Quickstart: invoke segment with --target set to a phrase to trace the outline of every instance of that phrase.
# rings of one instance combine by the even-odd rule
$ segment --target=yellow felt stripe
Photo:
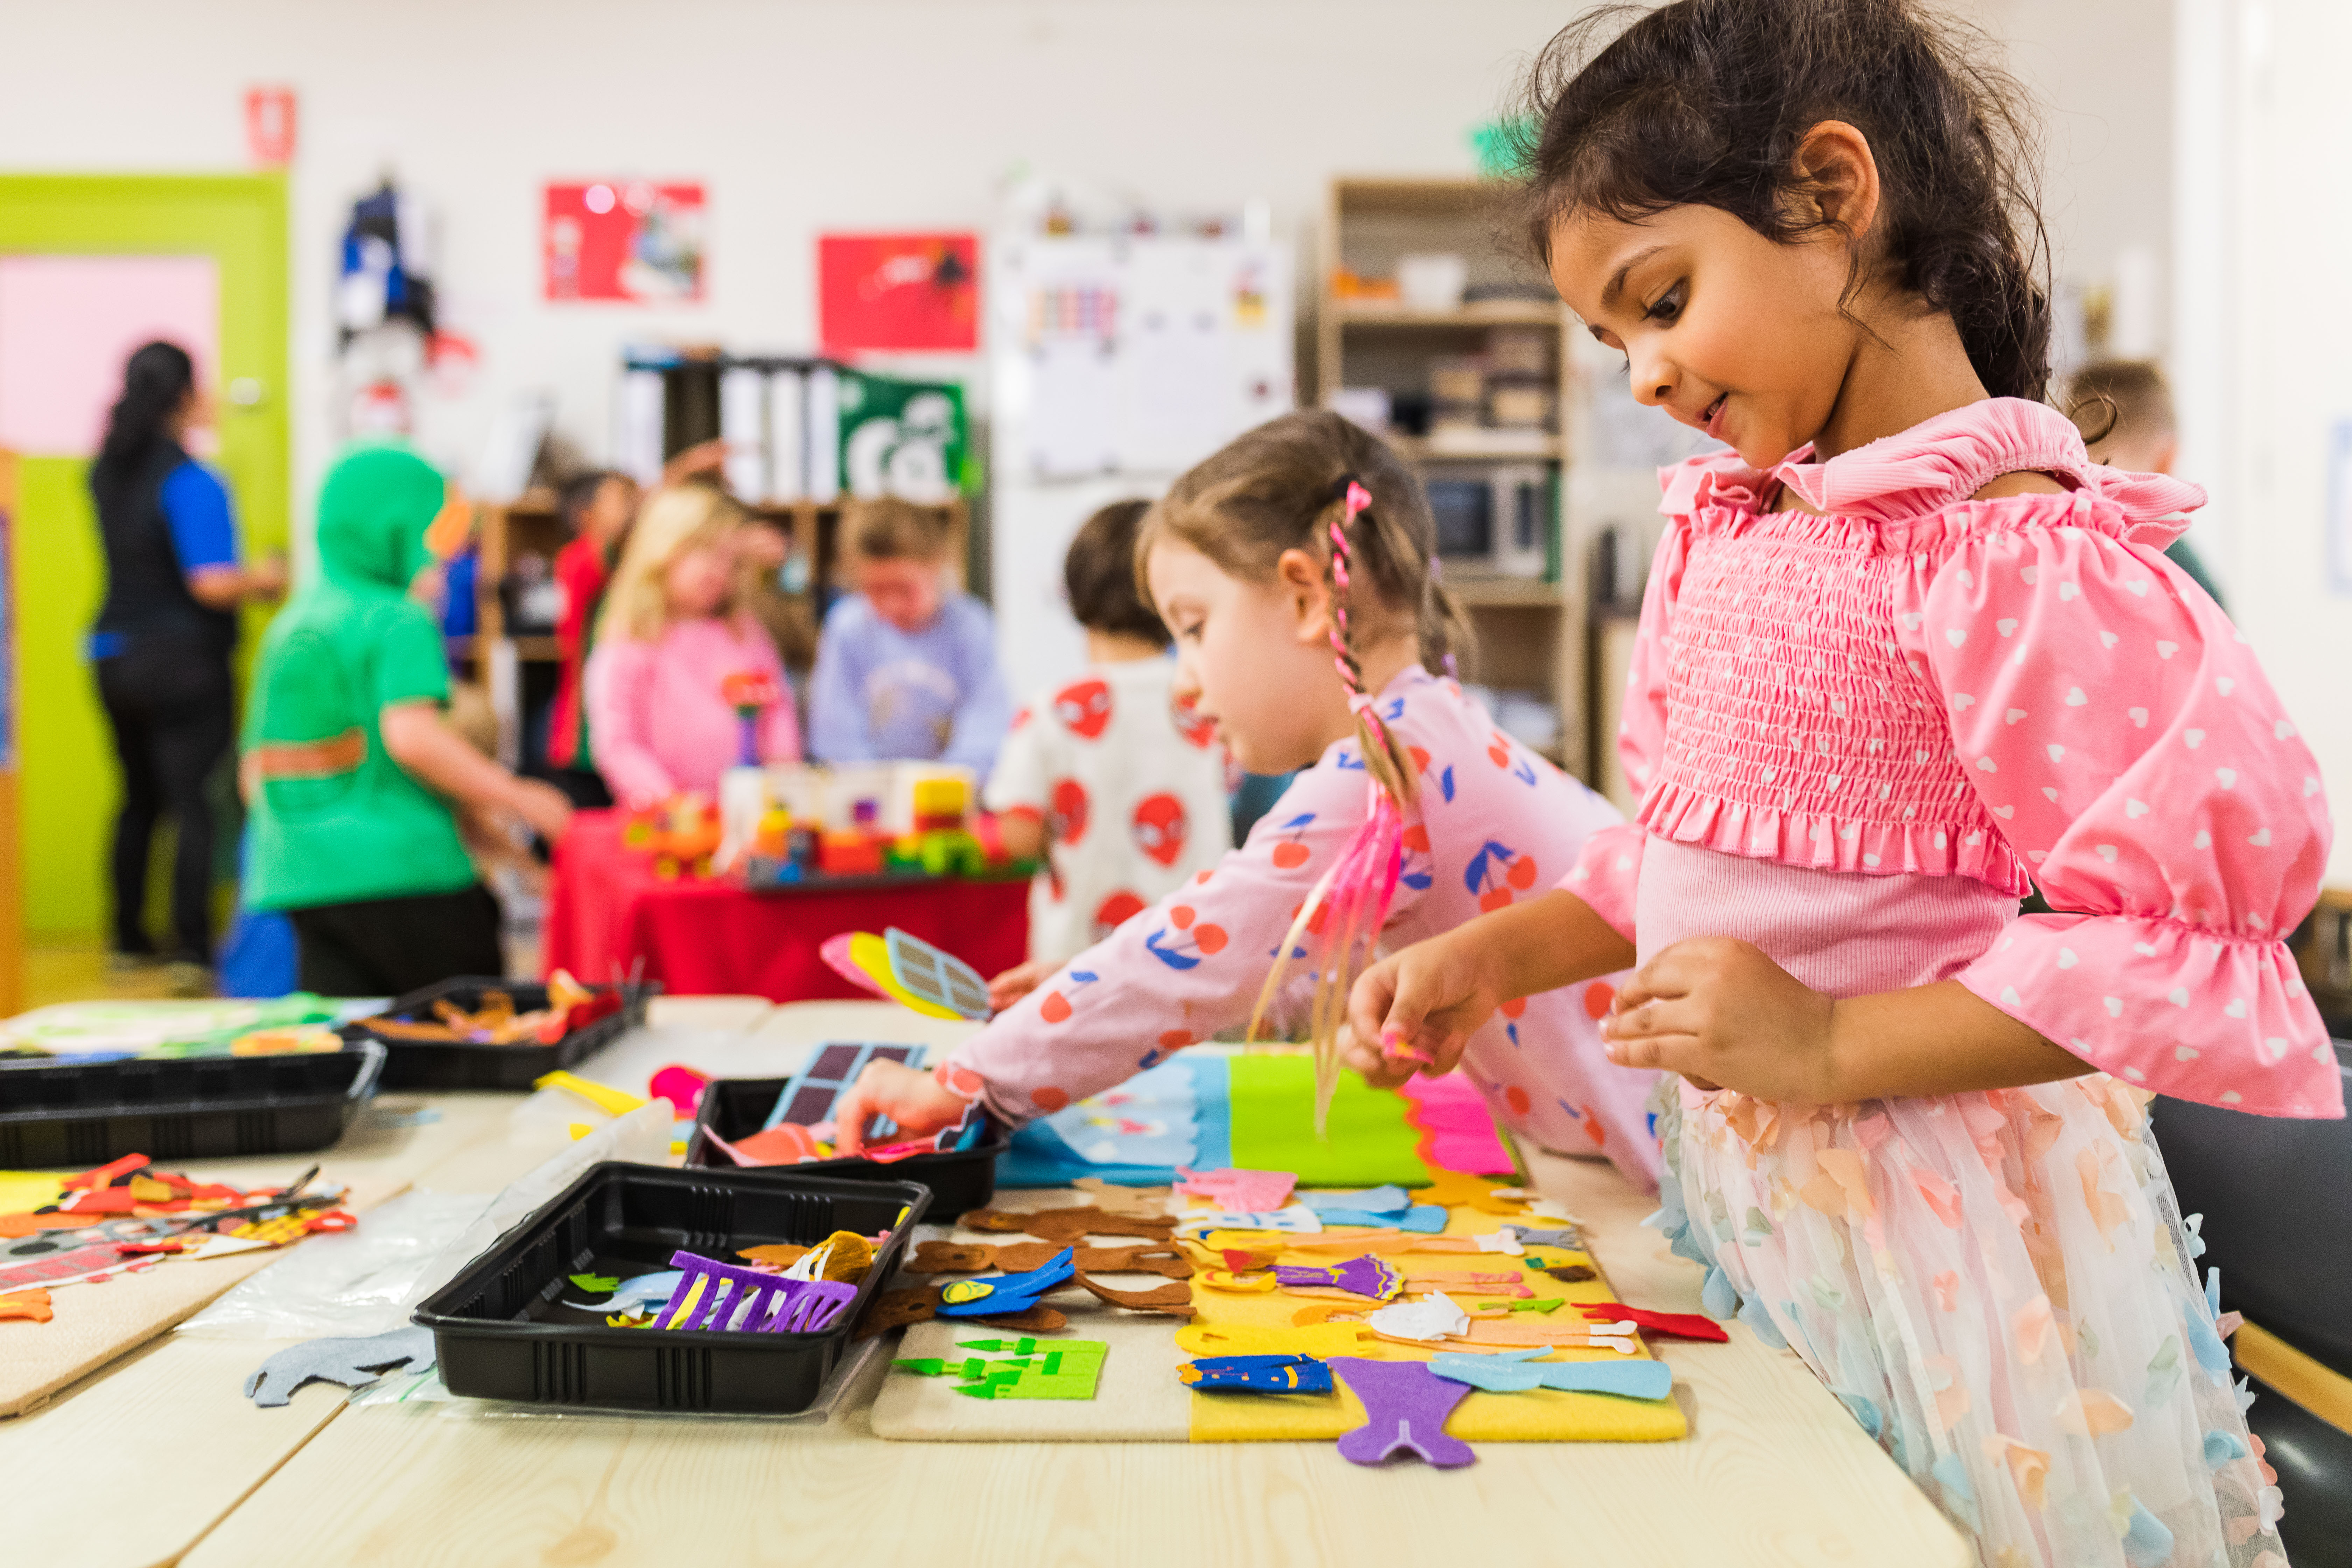
[[[2352,1380],[2251,1322],[2245,1322],[2232,1337],[2237,1361],[2242,1369],[2305,1410],[2347,1434],[2352,1434]]]
[[[1446,1433],[1467,1441],[1648,1441],[1678,1439],[1687,1435],[1687,1423],[1676,1401],[1650,1402],[1553,1390],[1500,1394],[1473,1389],[1445,1423]],[[1310,1300],[1289,1292],[1258,1294],[1195,1290],[1196,1317],[1176,1332],[1179,1347],[1194,1355],[1289,1353],[1386,1360],[1426,1360],[1438,1350],[1468,1350],[1450,1343],[1424,1349],[1375,1338],[1359,1323],[1293,1324],[1293,1315]],[[1343,1385],[1328,1395],[1192,1392],[1192,1441],[1330,1440],[1363,1423],[1362,1405]],[[1473,1269],[1494,1273],[1519,1268],[1539,1296],[1566,1298],[1554,1315],[1576,1313],[1575,1302],[1615,1300],[1594,1261],[1586,1253],[1538,1247],[1527,1251],[1547,1265],[1579,1263],[1596,1268],[1595,1279],[1568,1284],[1524,1268],[1524,1259],[1505,1255],[1398,1252],[1381,1255],[1402,1273]],[[1445,1235],[1493,1233],[1504,1222],[1498,1215],[1462,1205],[1451,1207]],[[1609,1351],[1562,1350],[1546,1360],[1620,1360]],[[1328,1266],[1347,1253],[1287,1253],[1282,1260]],[[1249,1232],[1250,1239],[1261,1246],[1295,1238]]]

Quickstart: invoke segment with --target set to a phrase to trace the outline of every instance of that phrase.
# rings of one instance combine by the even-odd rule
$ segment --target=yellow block
[[[1445,1432],[1465,1441],[1659,1441],[1684,1438],[1688,1427],[1679,1403],[1543,1389],[1519,1394],[1493,1394],[1473,1389],[1447,1419]],[[1195,1356],[1280,1353],[1425,1361],[1440,1350],[1466,1351],[1470,1347],[1447,1344],[1423,1348],[1374,1338],[1361,1325],[1338,1321],[1296,1326],[1291,1318],[1308,1299],[1284,1292],[1265,1294],[1195,1289],[1196,1317],[1176,1333],[1179,1346]],[[1364,1423],[1363,1407],[1343,1383],[1331,1395],[1192,1392],[1191,1437],[1194,1441],[1332,1440]],[[1538,1296],[1566,1298],[1555,1314],[1573,1314],[1577,1302],[1615,1300],[1605,1278],[1569,1284],[1525,1268],[1523,1258],[1479,1254],[1474,1261],[1481,1272],[1521,1268]],[[1382,1258],[1402,1273],[1460,1270],[1471,1265],[1463,1253],[1382,1253]],[[1451,1206],[1445,1235],[1492,1234],[1503,1218],[1459,1203]],[[1527,1254],[1548,1266],[1579,1263],[1599,1269],[1588,1254],[1533,1246]],[[1559,1350],[1549,1360],[1616,1360],[1613,1351]],[[1285,1256],[1284,1261],[1328,1266],[1348,1255],[1325,1252]],[[1275,1237],[1250,1233],[1258,1245],[1271,1244]]]

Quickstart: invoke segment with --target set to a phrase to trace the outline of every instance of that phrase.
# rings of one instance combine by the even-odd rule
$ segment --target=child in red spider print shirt
[[[1244,768],[1265,773],[1304,769],[1239,849],[1126,922],[995,1018],[932,1074],[871,1068],[839,1111],[845,1141],[877,1112],[913,1133],[953,1122],[974,1098],[1004,1120],[1022,1122],[1118,1083],[1188,1045],[1245,1026],[1296,913],[1372,809],[1357,718],[1333,661],[1332,528],[1344,525],[1352,558],[1344,643],[1378,720],[1417,780],[1402,816],[1402,868],[1381,943],[1394,948],[1548,889],[1576,861],[1585,838],[1620,820],[1608,804],[1499,732],[1447,673],[1461,619],[1448,594],[1431,578],[1434,526],[1418,481],[1378,438],[1324,411],[1290,414],[1248,433],[1181,479],[1145,519],[1138,551],[1142,577],[1178,647],[1177,688]],[[1606,1154],[1639,1186],[1654,1186],[1659,1165],[1643,1104],[1655,1075],[1607,1063],[1594,1025],[1613,994],[1601,982],[1523,999],[1474,1033],[1460,1062],[1513,1131],[1552,1148]],[[1291,1000],[1310,986],[1303,962],[1286,970]],[[1342,508],[1351,481],[1370,497],[1360,514]],[[1370,1073],[1393,1083],[1410,1064]]]
[[[986,788],[985,804],[998,814],[1005,846],[1019,857],[1045,858],[1031,898],[1031,959],[991,981],[992,1002],[1000,1011],[1153,901],[1178,889],[1231,848],[1225,759],[1212,727],[1177,701],[1167,628],[1139,591],[1133,564],[1137,535],[1150,503],[1129,500],[1100,509],[1080,528],[1066,557],[1065,577],[1071,611],[1086,631],[1089,667],[1082,677],[1040,693],[1016,713]]]

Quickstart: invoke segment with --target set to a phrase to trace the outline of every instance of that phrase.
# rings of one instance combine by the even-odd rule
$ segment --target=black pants
[[[497,976],[504,973],[500,908],[488,889],[478,883],[461,891],[293,909],[287,911],[298,938],[299,987],[320,995],[342,997],[396,996],[457,976]]]
[[[211,896],[215,868],[215,825],[206,784],[229,752],[234,726],[232,680],[226,656],[183,638],[133,638],[128,650],[97,662],[99,692],[112,730],[122,782],[122,800],[111,851],[114,946],[126,953],[154,953],[143,918],[149,859],[158,819],[168,811],[177,826],[171,901],[173,930],[167,954],[207,965],[212,962]]]

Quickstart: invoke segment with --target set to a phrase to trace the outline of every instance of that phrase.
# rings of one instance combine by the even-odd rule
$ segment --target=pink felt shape
[[[825,940],[819,947],[820,957],[834,972],[858,987],[876,995],[889,999],[889,995],[869,973],[856,963],[852,956],[852,945],[856,932],[844,931]]]
[[[1496,1132],[1494,1119],[1482,1095],[1464,1073],[1450,1073],[1438,1078],[1417,1073],[1398,1090],[1413,1104],[1408,1119],[1424,1134],[1418,1152],[1423,1163],[1433,1168],[1478,1174],[1513,1173],[1517,1167]]]
[[[711,1080],[709,1075],[681,1065],[673,1064],[661,1068],[652,1076],[649,1086],[652,1097],[669,1100],[679,1118],[689,1118],[694,1115],[704,1087]]]
[[[1444,1433],[1444,1423],[1469,1389],[1466,1384],[1450,1383],[1434,1375],[1424,1362],[1389,1362],[1337,1356],[1328,1363],[1365,1405],[1366,1424],[1342,1436],[1337,1444],[1342,1457],[1358,1465],[1379,1465],[1401,1450],[1411,1453],[1441,1468],[1471,1464],[1476,1456],[1467,1444]]]
[[[1225,1168],[1199,1173],[1181,1166],[1177,1168],[1181,1180],[1175,1184],[1176,1193],[1206,1198],[1227,1209],[1253,1213],[1269,1213],[1283,1208],[1297,1183],[1296,1173]]]

